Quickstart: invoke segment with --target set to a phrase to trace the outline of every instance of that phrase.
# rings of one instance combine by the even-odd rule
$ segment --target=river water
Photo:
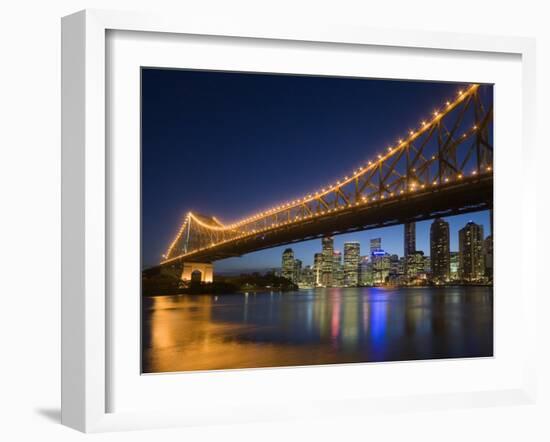
[[[143,373],[202,370],[386,361],[493,356],[493,290],[489,287],[461,287],[423,288],[333,288],[304,290],[283,293],[273,292],[219,295],[187,295],[148,297],[142,300],[142,369]]]

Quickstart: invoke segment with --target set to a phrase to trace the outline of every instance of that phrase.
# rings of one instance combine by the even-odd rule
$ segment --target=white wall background
[[[540,371],[540,396],[538,405],[532,406],[412,413],[337,420],[259,424],[240,426],[134,432],[86,436],[59,425],[60,289],[60,17],[83,8],[104,8],[128,10],[166,10],[171,13],[222,17],[245,16],[252,20],[341,23],[379,27],[532,36],[537,37],[539,95],[538,116],[540,158],[537,177],[531,184],[540,189],[538,258],[532,257],[542,281],[542,268],[547,267],[548,233],[542,228],[549,212],[544,201],[547,190],[544,161],[550,165],[549,146],[544,136],[550,113],[544,102],[550,98],[548,82],[550,78],[550,13],[543,1],[524,0],[520,2],[465,0],[447,3],[440,0],[346,1],[267,0],[263,1],[229,0],[149,0],[55,0],[51,1],[9,0],[0,5],[0,292],[0,438],[7,441],[30,440],[81,440],[89,436],[96,440],[190,440],[195,441],[240,440],[394,440],[453,441],[476,440],[550,440],[550,388],[549,327],[543,313],[550,310],[550,290],[540,286],[542,320],[539,325]],[[510,243],[511,260],[515,245]]]

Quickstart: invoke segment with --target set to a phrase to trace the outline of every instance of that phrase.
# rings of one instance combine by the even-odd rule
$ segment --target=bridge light
[[[378,154],[378,158],[381,159],[382,157],[382,155],[380,154]]]
[[[462,96],[463,95],[463,91],[461,90],[459,90],[458,93],[459,96]]]
[[[477,125],[474,125],[473,128],[473,130],[477,130]]]
[[[409,133],[410,136],[413,136],[414,135],[414,131],[412,130],[410,130]]]
[[[426,121],[423,121],[421,122],[422,126],[426,126]]]
[[[446,101],[446,105],[449,106],[452,104],[448,101]]]

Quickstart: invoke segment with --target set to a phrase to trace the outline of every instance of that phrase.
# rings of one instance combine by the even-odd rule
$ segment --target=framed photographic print
[[[528,249],[517,247],[515,260],[506,259],[511,244],[526,244],[534,234],[532,196],[521,186],[518,165],[529,163],[533,141],[529,138],[534,91],[533,42],[527,39],[378,31],[363,29],[279,29],[234,23],[221,26],[198,22],[173,23],[169,18],[87,10],[63,19],[63,423],[84,431],[250,421],[278,418],[367,413],[375,409],[396,410],[530,402],[535,387],[530,342],[535,291],[520,264]],[[522,211],[508,202],[521,202]]]

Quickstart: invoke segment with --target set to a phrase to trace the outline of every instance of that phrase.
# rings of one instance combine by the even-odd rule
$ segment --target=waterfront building
[[[387,253],[380,249],[374,252],[371,256],[372,261],[373,277],[373,284],[383,284],[387,282],[390,274],[390,269],[391,265],[390,260],[390,254]]]
[[[333,278],[332,287],[344,287],[344,268],[342,262],[342,255],[340,251],[335,251],[333,255]]]
[[[404,223],[404,262],[405,266],[404,270],[406,274],[407,272],[408,258],[416,252],[416,223],[412,222],[413,223]]]
[[[382,250],[381,247],[381,238],[374,238],[370,240],[370,254],[373,255],[374,253],[379,251]]]
[[[406,279],[409,281],[414,281],[420,278],[421,276],[426,274],[425,265],[425,259],[423,251],[416,251],[408,255],[406,262]]]
[[[470,221],[459,232],[459,269],[460,279],[466,282],[480,282],[484,279],[485,273],[485,269],[483,251],[484,238],[483,231],[483,226]]]
[[[301,280],[302,270],[302,261],[299,259],[294,259],[294,272],[292,281],[296,283]]]
[[[294,252],[290,247],[284,250],[282,257],[282,266],[281,273],[282,277],[294,282],[295,280],[295,267]]]
[[[315,276],[312,266],[308,265],[307,265],[302,269],[299,281],[299,285],[302,287],[312,287],[316,285]]]
[[[450,280],[453,281],[457,281],[459,278],[459,253],[457,252],[450,252]]]
[[[430,229],[430,245],[431,269],[432,279],[436,282],[445,282],[449,281],[450,275],[450,245],[449,224],[441,218],[437,218],[432,222]]]
[[[493,280],[493,238],[490,234],[484,241],[484,251],[483,249],[484,254],[485,276],[489,282]]]
[[[354,287],[359,285],[360,250],[360,246],[359,242],[344,242],[344,285],[350,287]]]
[[[372,286],[373,284],[372,263],[368,256],[362,256],[360,264],[360,284],[364,286]]]
[[[431,257],[429,256],[424,256],[424,273],[428,275],[432,274],[431,273]]]
[[[314,258],[313,268],[314,278],[314,285],[317,286],[321,286],[322,284],[322,272],[323,254],[321,253],[315,253]]]
[[[321,285],[326,287],[330,287],[333,285],[334,263],[334,242],[332,236],[327,236],[322,238],[322,266]]]

